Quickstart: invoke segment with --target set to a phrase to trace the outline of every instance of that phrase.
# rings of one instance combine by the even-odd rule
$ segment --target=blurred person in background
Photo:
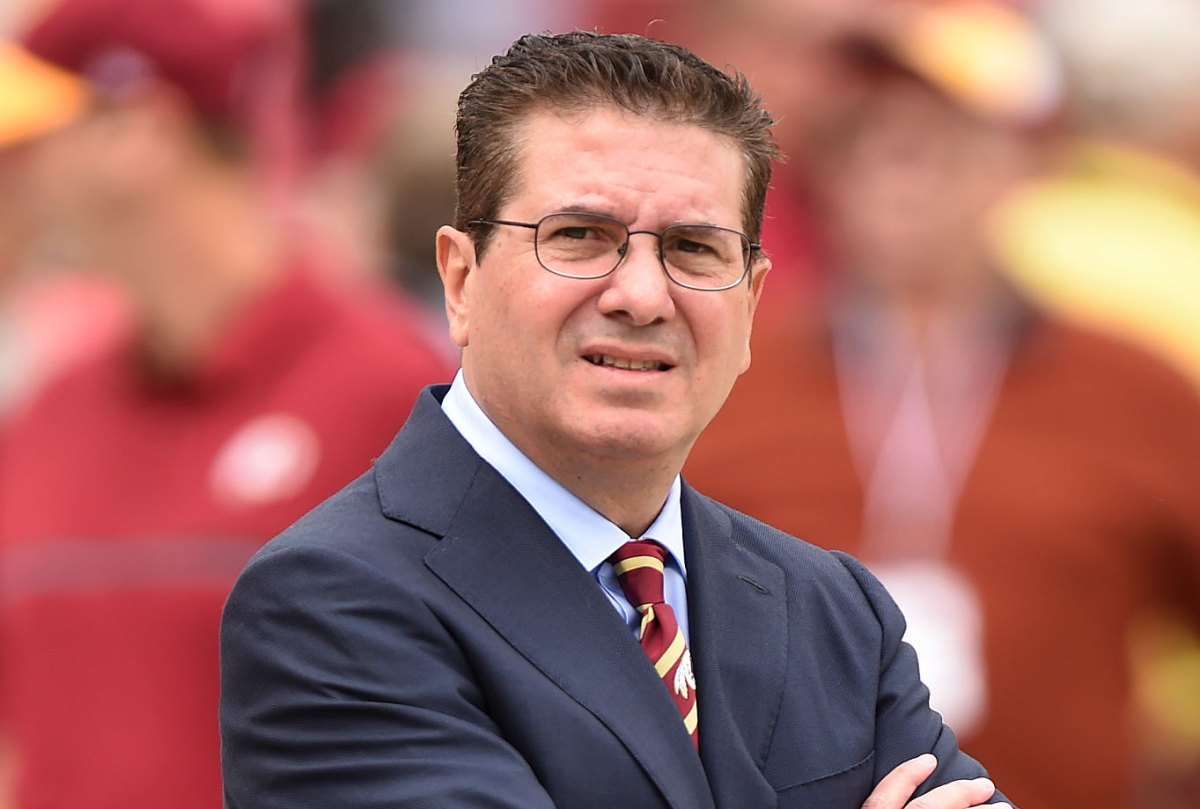
[[[1023,809],[1126,809],[1133,805],[1133,739],[1127,635],[1140,616],[1161,606],[1200,621],[1200,400],[1184,378],[1140,349],[1062,321],[1020,294],[994,258],[986,234],[987,214],[1014,186],[1041,169],[1038,126],[1053,109],[1057,83],[1052,55],[1030,24],[997,5],[962,2],[912,6],[870,41],[847,46],[861,72],[864,91],[823,154],[817,183],[836,264],[821,305],[768,319],[761,311],[752,347],[754,362],[694,450],[684,474],[698,489],[798,536],[863,557],[904,609],[934,707]]]
[[[351,268],[364,277],[378,279],[388,266],[383,210],[386,185],[375,164],[389,125],[403,102],[401,30],[404,12],[411,3],[392,0],[301,0],[309,61],[303,88],[305,115],[304,132],[306,162],[298,195],[298,216],[314,241],[313,248],[333,257],[343,274]]]
[[[430,234],[453,216],[453,98],[448,86],[457,87],[470,69],[452,59],[452,69],[417,46],[407,28],[417,3],[388,0],[305,0],[307,34],[311,52],[306,93],[310,160],[301,191],[300,215],[318,242],[315,248],[335,254],[369,278],[396,283],[413,296],[428,316],[430,339],[457,363],[457,349],[446,336],[444,305]]]
[[[449,370],[403,316],[412,307],[389,293],[334,281],[338,271],[321,268],[286,223],[298,149],[292,144],[303,56],[296,9],[281,0],[61,0],[48,5],[23,36],[28,51],[85,81],[93,100],[78,120],[27,143],[32,201],[54,219],[55,232],[78,242],[89,263],[123,286],[133,303],[136,322],[127,340],[55,380],[0,432],[0,719],[17,807],[212,807],[220,805],[217,634],[221,605],[237,573],[259,545],[366,468],[394,434],[424,384],[449,378]]]
[[[452,218],[455,204],[454,181],[454,103],[462,78],[459,71],[436,65],[425,65],[408,81],[401,108],[389,126],[383,145],[376,157],[375,168],[384,190],[382,209],[389,275],[427,305],[444,323],[445,311],[442,283],[437,271],[435,244],[427,235]]]
[[[1065,117],[1069,135],[1055,172],[1019,189],[998,209],[993,228],[994,247],[1012,273],[1037,300],[1069,317],[1115,329],[1175,362],[1200,386],[1200,5],[1190,0],[1042,0],[1037,15],[1062,54],[1070,82]],[[1133,648],[1141,720],[1147,724],[1142,805],[1156,809],[1200,806],[1200,633],[1167,613],[1147,622],[1135,636]]]
[[[120,327],[123,307],[111,284],[76,272],[43,272],[50,259],[39,255],[39,218],[29,199],[29,141],[66,125],[82,115],[88,103],[87,90],[79,80],[32,56],[13,42],[0,40],[0,419],[27,400],[50,377],[105,344]]]

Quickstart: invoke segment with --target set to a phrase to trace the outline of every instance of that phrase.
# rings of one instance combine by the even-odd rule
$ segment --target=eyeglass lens
[[[575,278],[596,278],[611,272],[625,255],[630,235],[627,227],[617,220],[598,215],[573,213],[551,214],[538,223],[535,245],[539,261],[552,272]],[[682,285],[704,288],[722,287],[737,283],[745,273],[749,254],[749,242],[739,232],[710,225],[680,225],[667,228],[662,234],[661,255],[668,274]]]

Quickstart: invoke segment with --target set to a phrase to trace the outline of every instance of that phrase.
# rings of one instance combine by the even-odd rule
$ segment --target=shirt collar
[[[494,468],[526,499],[585,569],[594,572],[618,547],[631,539],[624,531],[578,498],[537,466],[510,441],[480,408],[467,388],[460,369],[442,403],[443,411],[462,436],[482,458]],[[654,539],[666,547],[686,576],[683,546],[680,501],[681,481],[676,474],[662,510],[640,539]]]

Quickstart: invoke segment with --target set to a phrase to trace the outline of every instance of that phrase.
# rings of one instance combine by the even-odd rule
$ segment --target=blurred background
[[[0,5],[0,807],[117,806],[220,805],[215,720],[215,627],[223,595],[252,549],[363,470],[400,425],[421,385],[449,380],[455,367],[434,259],[434,231],[454,216],[454,103],[470,77],[522,33],[578,28],[637,33],[683,44],[721,67],[739,69],[763,95],[788,160],[776,167],[761,243],[774,262],[755,328],[753,364],[684,471],[700,490],[812,542],[860,554],[904,606],[935,706],[1023,809],[1200,809],[1200,4],[1190,0],[9,0]]]

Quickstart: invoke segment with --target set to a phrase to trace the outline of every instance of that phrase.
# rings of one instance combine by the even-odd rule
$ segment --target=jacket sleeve
[[[941,716],[929,707],[929,689],[921,682],[916,654],[913,648],[902,640],[906,627],[903,615],[883,586],[860,562],[841,552],[833,553],[855,578],[880,623],[883,634],[876,713],[875,784],[900,764],[923,753],[933,753],[939,762],[936,771],[918,790],[917,795],[923,794],[937,786],[960,779],[971,779],[988,775],[982,765],[959,749],[955,735],[942,721]],[[1010,802],[998,789],[988,803]]]
[[[221,704],[222,761],[227,809],[294,809],[340,807],[391,807],[453,809],[554,809],[552,801],[522,756],[503,738],[488,715],[464,653],[427,604],[363,560],[324,546],[294,544],[262,551],[241,575],[226,604],[221,631]]]

